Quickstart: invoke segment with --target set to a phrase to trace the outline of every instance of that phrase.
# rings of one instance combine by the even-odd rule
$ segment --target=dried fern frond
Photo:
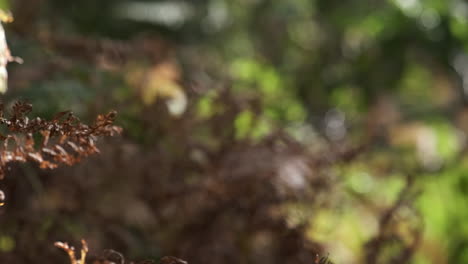
[[[100,152],[95,144],[98,137],[105,136],[112,136],[121,132],[121,128],[113,125],[116,114],[116,112],[111,112],[105,115],[98,115],[93,124],[89,125],[84,124],[72,113],[68,111],[59,113],[51,120],[45,120],[38,117],[31,119],[27,116],[32,110],[32,105],[22,102],[18,102],[11,108],[11,113],[7,115],[2,104],[0,104],[0,127],[5,127],[8,132],[6,135],[0,134],[0,142],[4,141],[0,148],[0,179],[4,177],[5,168],[8,163],[16,161],[21,162],[31,161],[39,164],[40,168],[47,169],[52,169],[57,167],[61,164],[71,165],[77,163],[83,158],[95,153]],[[39,136],[40,140],[36,140]]]
[[[55,242],[54,245],[59,248],[65,251],[68,255],[70,260],[70,264],[85,264],[86,256],[88,251],[88,247],[87,242],[83,239],[81,240],[82,246],[80,257],[79,261],[78,259],[77,261],[74,247],[65,242]]]
[[[50,120],[46,120],[38,117],[31,119],[27,116],[32,110],[32,105],[24,102],[18,102],[13,105],[10,111],[6,112],[3,104],[0,103],[0,128],[3,133],[0,133],[0,180],[4,178],[6,167],[10,162],[33,162],[38,164],[41,169],[52,169],[56,168],[61,164],[72,165],[80,161],[84,158],[99,151],[95,144],[98,137],[105,136],[112,136],[121,132],[121,128],[113,125],[116,114],[117,113],[113,111],[105,115],[98,115],[93,124],[87,125],[81,122],[72,112],[68,111],[58,113],[55,117]],[[4,204],[5,197],[4,193],[0,189],[0,207]]]
[[[70,264],[86,264],[86,258],[88,251],[88,244],[83,238],[81,241],[82,247],[79,261],[76,257],[76,252],[74,247],[65,242],[55,242],[54,245],[59,248],[66,252],[70,260]],[[116,251],[112,250],[105,250],[101,256],[96,259],[92,259],[90,260],[92,264],[123,264],[127,263],[124,258],[122,254]],[[187,264],[188,262],[178,258],[170,256],[165,256],[160,259],[160,264]],[[136,264],[154,264],[153,260],[146,260],[141,262],[137,262]],[[113,256],[117,256],[117,260],[113,260]],[[130,262],[130,264],[135,264],[135,262]],[[322,264],[322,262],[319,263]]]

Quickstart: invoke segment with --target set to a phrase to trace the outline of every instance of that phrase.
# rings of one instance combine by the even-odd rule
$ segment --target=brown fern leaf
[[[4,177],[5,168],[8,163],[13,162],[35,162],[43,169],[53,169],[57,167],[61,164],[72,165],[80,161],[84,158],[99,151],[95,144],[98,137],[107,136],[112,136],[121,132],[121,128],[113,125],[117,113],[113,111],[105,115],[98,115],[93,124],[89,125],[83,124],[72,112],[68,111],[58,113],[53,119],[47,120],[37,117],[33,119],[29,119],[28,115],[32,110],[32,105],[24,102],[16,102],[11,110],[11,113],[7,114],[2,104],[0,104],[0,125],[5,127],[8,134],[4,135],[0,135],[0,141],[4,141],[0,148],[0,179]],[[40,142],[36,142],[38,137],[41,138]]]
[[[88,252],[88,247],[87,243],[83,238],[81,241],[82,247],[81,252],[80,259],[76,259],[75,249],[74,247],[65,242],[60,242],[58,241],[53,244],[58,248],[62,249],[64,251],[68,254],[70,260],[70,264],[85,264],[86,256]]]

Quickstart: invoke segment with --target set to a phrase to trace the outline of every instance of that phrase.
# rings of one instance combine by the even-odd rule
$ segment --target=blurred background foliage
[[[70,109],[85,120],[109,109],[116,109],[125,132],[121,140],[108,142],[101,155],[75,168],[64,168],[54,172],[40,172],[35,167],[21,166],[13,169],[5,184],[12,199],[1,214],[0,257],[13,263],[30,263],[42,254],[52,260],[57,252],[49,248],[50,241],[86,238],[96,250],[109,246],[134,258],[153,257],[168,253],[178,254],[194,263],[279,263],[280,259],[266,248],[274,242],[268,232],[260,232],[252,215],[259,208],[226,199],[216,207],[223,212],[232,207],[241,208],[216,219],[200,211],[216,211],[202,192],[193,196],[186,193],[186,187],[206,188],[222,196],[247,197],[250,205],[264,198],[281,208],[265,218],[281,214],[285,230],[300,232],[300,249],[308,241],[313,243],[311,252],[329,253],[335,263],[468,263],[468,160],[466,156],[468,121],[468,4],[461,0],[287,0],[200,0],[194,1],[96,0],[1,0],[0,7],[12,10],[16,21],[5,26],[12,54],[24,58],[24,65],[9,65],[9,90],[2,100],[9,102],[19,99],[30,100],[38,116],[51,116],[56,112]],[[244,175],[278,174],[281,180],[272,190],[262,177],[259,187],[248,181],[231,182],[237,173]],[[272,248],[287,248],[288,239],[280,236]],[[358,154],[349,160],[337,154],[358,148]],[[311,187],[300,177],[314,173]],[[285,200],[283,187],[294,192]],[[307,262],[299,253],[295,263]],[[267,192],[279,193],[277,198],[268,197]],[[301,148],[300,154],[289,154],[295,148]],[[317,193],[310,204],[310,192]],[[170,198],[169,189],[179,198]]]

